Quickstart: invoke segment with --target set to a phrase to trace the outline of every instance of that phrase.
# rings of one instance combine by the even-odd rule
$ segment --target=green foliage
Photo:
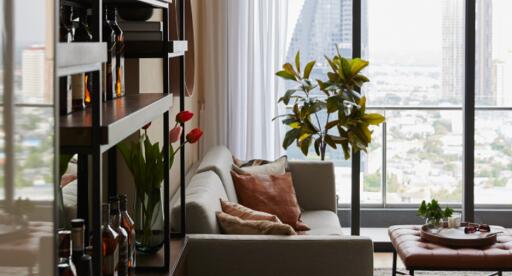
[[[417,212],[418,215],[428,220],[428,222],[434,224],[434,225],[439,224],[439,222],[443,219],[451,217],[453,213],[453,209],[450,208],[442,209],[437,200],[433,199],[430,203],[426,203],[425,200],[423,200]]]
[[[302,71],[300,55],[299,51],[295,58],[295,68],[289,63],[283,64],[283,69],[275,74],[280,77],[296,83],[297,87],[289,90],[278,100],[287,106],[292,105],[292,112],[278,116],[273,119],[284,118],[281,122],[290,128],[283,140],[283,148],[287,148],[294,143],[300,148],[304,155],[308,155],[309,149],[313,145],[316,154],[324,160],[327,146],[336,149],[340,147],[344,152],[345,159],[350,159],[351,152],[366,151],[372,140],[371,125],[377,126],[386,120],[381,114],[373,113],[366,113],[366,98],[358,92],[364,83],[369,82],[368,78],[360,73],[368,66],[368,62],[359,58],[349,59],[342,57],[339,53],[332,58],[325,57],[332,70],[326,74],[327,80],[311,80],[310,75],[317,61],[308,62]],[[311,97],[311,91],[318,89],[326,95],[326,99]],[[318,114],[320,112],[327,112],[327,120],[321,124]],[[330,120],[331,114],[337,114],[337,120]],[[336,136],[330,129],[337,131]]]

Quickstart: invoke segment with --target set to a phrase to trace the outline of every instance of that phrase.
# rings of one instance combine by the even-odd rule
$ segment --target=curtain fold
[[[284,83],[274,75],[279,70],[286,57],[287,15],[288,0],[219,0],[213,1],[203,0],[203,24],[201,24],[201,33],[204,39],[200,49],[203,53],[199,70],[203,78],[202,91],[203,106],[201,116],[201,126],[206,133],[201,148],[202,154],[214,145],[226,145],[238,157],[243,159],[260,158],[273,159],[281,154],[279,121],[272,122],[272,118],[278,114],[277,100],[284,88]]]

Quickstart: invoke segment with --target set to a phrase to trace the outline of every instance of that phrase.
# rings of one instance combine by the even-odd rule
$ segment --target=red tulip
[[[198,128],[193,128],[186,136],[186,138],[187,142],[192,143],[192,144],[197,142],[202,136],[203,135],[203,131],[202,130]]]
[[[184,123],[188,121],[192,118],[194,114],[192,112],[188,111],[184,111],[179,113],[176,115],[176,122],[180,123]]]
[[[151,122],[148,123],[142,127],[144,128],[142,129],[146,130],[151,126]]]
[[[180,138],[182,130],[182,127],[178,125],[177,126],[170,130],[169,135],[169,139],[170,143],[174,143],[178,141]]]

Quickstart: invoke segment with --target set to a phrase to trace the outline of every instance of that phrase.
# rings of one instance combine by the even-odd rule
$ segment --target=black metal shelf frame
[[[169,92],[169,59],[175,57],[180,58],[180,110],[184,109],[184,54],[187,49],[187,41],[169,41],[169,2],[165,0],[60,0],[62,5],[70,5],[81,8],[86,7],[92,9],[92,20],[90,26],[93,33],[93,43],[56,43],[56,79],[61,76],[86,72],[93,72],[93,83],[92,100],[90,109],[71,116],[81,116],[88,119],[86,126],[74,128],[70,124],[66,125],[66,118],[61,116],[57,122],[57,152],[78,154],[78,164],[77,217],[83,218],[88,222],[87,229],[92,231],[93,259],[93,275],[102,275],[101,268],[102,253],[101,248],[101,227],[102,217],[101,206],[103,198],[103,181],[102,170],[104,161],[102,157],[103,153],[107,153],[109,157],[107,165],[110,173],[108,177],[108,194],[117,194],[117,184],[116,173],[117,169],[115,144],[126,138],[149,121],[159,116],[163,116],[163,156],[168,156],[170,148],[168,137],[169,127],[169,109],[172,103],[172,96]],[[163,96],[120,119],[105,122],[112,111],[108,107],[109,103],[102,103],[101,98],[102,78],[102,65],[106,60],[106,43],[102,42],[102,28],[103,8],[104,4],[112,6],[122,5],[139,6],[149,6],[162,9],[163,13],[163,41],[159,43],[153,43],[149,53],[137,52],[137,48],[127,47],[127,58],[163,58]],[[164,264],[159,267],[137,267],[136,271],[168,272],[170,268],[170,229],[169,194],[170,190],[169,163],[168,159],[164,159],[163,199],[164,214]],[[87,131],[86,140],[79,143],[70,142],[66,135],[74,135],[72,131]],[[179,21],[182,37],[184,33],[184,20],[183,15],[184,1],[180,0]],[[184,186],[184,150],[181,150],[181,168],[182,181],[179,186]],[[59,15],[59,5],[55,5],[55,29],[58,30]],[[138,97],[152,97],[156,94],[139,94]],[[132,121],[130,127],[126,127],[126,121]],[[58,81],[56,81],[56,95],[58,95]],[[91,209],[91,216],[89,216],[89,204],[92,204]],[[59,225],[57,216],[54,225]],[[92,186],[92,191],[89,191],[89,182]],[[136,42],[148,45],[149,42]],[[127,101],[132,96],[125,96]],[[184,135],[180,138],[184,141]]]

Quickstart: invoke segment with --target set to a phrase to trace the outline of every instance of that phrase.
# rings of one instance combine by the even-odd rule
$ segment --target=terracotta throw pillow
[[[287,167],[287,156],[283,156],[273,161],[269,161],[257,159],[252,160],[245,162],[239,160],[233,157],[234,163],[232,169],[239,174],[257,174],[262,175],[285,174]]]
[[[262,220],[274,222],[278,223],[282,223],[277,216],[264,212],[253,210],[242,205],[220,199],[222,211],[232,216],[238,217],[243,220],[258,220],[258,221]]]
[[[244,220],[240,218],[233,216],[223,212],[217,212],[216,214],[217,220],[222,231],[226,234],[256,235],[297,235],[293,228],[289,225],[270,221],[262,220]]]
[[[301,209],[298,204],[292,181],[291,173],[287,173],[280,175],[254,175],[250,174],[244,175],[231,171],[232,176],[239,203],[247,207],[256,210],[276,215],[283,223],[291,225],[297,231],[306,231],[311,229],[300,220]]]

